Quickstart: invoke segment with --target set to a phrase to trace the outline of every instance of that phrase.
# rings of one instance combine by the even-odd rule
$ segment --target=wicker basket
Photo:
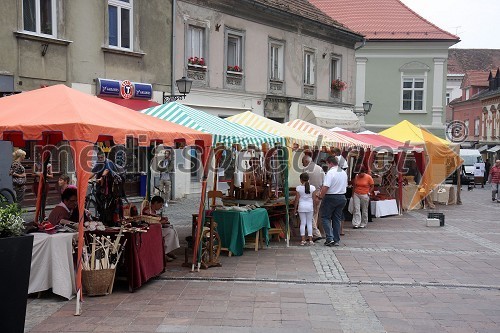
[[[115,269],[104,269],[100,270],[82,270],[82,280],[83,292],[90,296],[96,296],[107,295],[111,293],[115,274]]]

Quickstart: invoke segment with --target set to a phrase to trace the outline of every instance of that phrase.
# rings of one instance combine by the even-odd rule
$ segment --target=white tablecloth
[[[397,203],[395,199],[388,199],[390,200],[371,201],[371,213],[376,217],[381,217],[391,215],[395,215],[399,214]]]
[[[72,239],[78,234],[74,233],[60,233],[52,235],[41,233],[33,233],[34,238],[31,265],[31,269],[29,285],[29,293],[33,293],[43,291],[52,288],[53,293],[69,299],[76,293],[74,268],[72,252]]]

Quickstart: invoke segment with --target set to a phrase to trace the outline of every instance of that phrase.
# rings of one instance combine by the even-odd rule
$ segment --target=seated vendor
[[[174,228],[169,222],[167,217],[158,215],[157,212],[162,209],[165,202],[163,198],[159,196],[154,196],[150,203],[146,204],[142,211],[142,215],[154,216],[161,217],[160,221],[162,224],[162,235],[164,239],[165,253],[166,257],[166,261],[171,262],[177,257],[171,252],[180,247],[179,240],[177,232]]]
[[[57,205],[53,209],[48,217],[48,220],[52,225],[65,224],[73,222],[78,222],[78,218],[72,217],[72,212],[76,209],[77,205],[77,192],[76,188],[66,188],[62,195],[62,201]]]

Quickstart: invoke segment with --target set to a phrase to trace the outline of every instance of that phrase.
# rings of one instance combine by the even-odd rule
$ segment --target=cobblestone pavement
[[[438,205],[435,211],[445,213],[446,227],[432,228],[425,226],[426,211],[413,211],[400,216],[378,218],[365,229],[351,229],[347,226],[339,248],[326,248],[320,243],[310,247],[302,247],[294,240],[288,249],[283,243],[272,242],[269,247],[257,252],[247,249],[242,257],[221,256],[222,267],[192,273],[189,268],[181,267],[182,258],[168,264],[166,272],[159,278],[150,282],[134,293],[128,293],[125,287],[118,284],[113,294],[105,297],[86,297],[82,316],[73,316],[75,303],[47,297],[30,300],[27,317],[27,331],[34,332],[331,332],[500,332],[500,204],[491,202],[489,189],[475,189],[471,192],[462,192],[463,206]],[[181,239],[190,234],[191,214],[196,211],[197,198],[193,197],[169,206],[169,219],[175,223]],[[40,309],[49,304],[45,313]]]

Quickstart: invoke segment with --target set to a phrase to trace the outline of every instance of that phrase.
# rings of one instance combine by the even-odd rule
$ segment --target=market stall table
[[[447,205],[450,204],[456,204],[455,186],[450,184],[444,184],[437,186],[431,193],[431,195],[432,201],[438,203]]]
[[[419,186],[415,184],[408,184],[404,186],[403,185],[402,208],[404,210],[410,210],[411,205],[413,199],[415,195],[420,195],[416,192],[419,190]],[[422,209],[422,205],[420,201],[418,201],[415,207],[411,208],[412,209]]]
[[[72,242],[78,233],[57,233],[52,235],[45,233],[33,233],[34,238],[33,243],[30,279],[28,293],[34,293],[47,290],[51,288],[53,293],[61,296],[67,299],[71,299],[76,292],[74,267],[73,258],[73,247]]]
[[[164,241],[162,235],[161,224],[151,224],[146,232],[125,232],[124,237],[127,241],[125,251],[125,263],[126,275],[129,286],[129,291],[132,291],[140,287],[150,279],[159,275],[164,272],[165,263],[164,250]],[[120,230],[107,228],[106,231],[99,231],[91,232],[99,235],[110,236],[114,238]]]
[[[387,199],[389,200],[385,200],[371,201],[370,205],[371,209],[371,213],[376,217],[380,217],[392,215],[398,215],[399,213],[396,200],[394,199]]]
[[[217,225],[217,230],[221,240],[221,244],[223,248],[228,248],[234,255],[239,256],[243,254],[243,249],[245,245],[245,236],[262,230],[262,234],[267,245],[268,242],[268,230],[270,226],[269,216],[265,208],[258,208],[253,210],[244,212],[229,210],[215,210],[213,213],[213,217]]]

